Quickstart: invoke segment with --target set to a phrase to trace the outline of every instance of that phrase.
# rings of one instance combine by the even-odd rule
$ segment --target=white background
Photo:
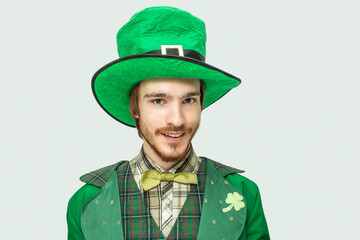
[[[360,99],[359,95],[360,67],[359,1],[312,0],[292,1],[287,0],[179,1],[64,0],[60,1],[14,1],[1,2],[0,12],[1,104],[0,146],[1,172],[0,239],[65,239],[67,231],[65,217],[68,198],[83,184],[77,179],[82,174],[123,159],[130,159],[138,153],[141,143],[135,129],[126,127],[110,118],[97,104],[91,93],[90,82],[92,76],[100,67],[117,58],[115,35],[118,29],[136,12],[148,6],[161,5],[175,6],[189,11],[206,22],[208,35],[207,62],[241,78],[244,83],[203,112],[201,127],[193,143],[197,154],[246,170],[245,175],[256,182],[260,187],[265,211],[272,239],[280,240],[327,239],[359,239],[359,173]]]

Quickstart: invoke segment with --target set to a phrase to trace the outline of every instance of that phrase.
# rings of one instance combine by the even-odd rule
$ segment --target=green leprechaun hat
[[[204,22],[186,11],[171,7],[149,7],[135,14],[117,33],[117,42],[119,59],[111,62],[97,71],[92,78],[92,87],[94,96],[102,108],[115,119],[126,125],[134,127],[135,125],[129,110],[129,96],[133,87],[143,80],[153,78],[197,78],[203,82],[205,90],[204,108],[215,102],[233,88],[240,84],[240,79],[215,67],[205,63],[206,51],[206,34]]]

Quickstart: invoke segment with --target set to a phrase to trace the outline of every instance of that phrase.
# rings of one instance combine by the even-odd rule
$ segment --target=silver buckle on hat
[[[184,52],[183,47],[182,45],[161,45],[161,54],[166,55],[167,55],[167,49],[177,49],[179,54],[179,56],[184,56]]]

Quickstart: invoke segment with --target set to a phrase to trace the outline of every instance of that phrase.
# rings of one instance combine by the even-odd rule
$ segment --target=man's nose
[[[181,104],[172,104],[168,109],[166,121],[167,121],[167,125],[180,126],[184,124],[185,122],[185,118],[183,110],[181,106]]]

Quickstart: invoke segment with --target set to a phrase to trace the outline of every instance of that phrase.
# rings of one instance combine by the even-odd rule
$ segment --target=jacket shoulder
[[[246,225],[243,233],[240,238],[241,240],[246,239],[259,239],[270,240],[270,238],[266,220],[262,204],[259,188],[256,183],[246,177],[242,176],[237,173],[230,173],[224,177],[227,181],[242,193],[244,197],[244,201],[246,201],[247,207]]]
[[[242,192],[249,198],[256,198],[259,193],[259,189],[256,183],[251,180],[248,178],[240,174],[246,172],[242,170],[241,170],[225,165],[221,163],[205,157],[200,157],[206,160],[208,164],[212,164],[218,171],[223,178],[224,178],[231,184],[236,188]]]
[[[219,172],[222,176],[223,177],[225,177],[231,174],[243,173],[245,172],[244,170],[240,170],[223,164],[219,162],[213,160],[206,157],[201,157],[201,158],[206,160],[206,162],[212,164]]]
[[[231,174],[224,178],[241,192],[243,193],[247,206],[247,215],[246,226],[244,231],[246,232],[246,237],[242,235],[240,239],[259,239],[270,240],[269,232],[262,204],[260,192],[259,188],[256,183],[249,179],[243,176],[236,174]]]
[[[239,189],[246,189],[246,191],[252,195],[256,195],[259,191],[259,189],[256,183],[248,178],[244,176],[237,174],[230,174],[226,176],[226,180],[228,181],[234,186]]]
[[[87,202],[97,194],[101,189],[100,187],[95,186],[87,184],[86,184],[78,190],[70,199],[68,203],[68,205],[66,217],[68,228],[68,239],[71,240],[83,240],[85,239],[81,228],[81,216],[82,208],[86,202]]]
[[[102,188],[110,178],[113,173],[123,164],[127,162],[128,161],[120,161],[116,163],[99,169],[88,173],[81,176],[80,179],[82,182]]]

